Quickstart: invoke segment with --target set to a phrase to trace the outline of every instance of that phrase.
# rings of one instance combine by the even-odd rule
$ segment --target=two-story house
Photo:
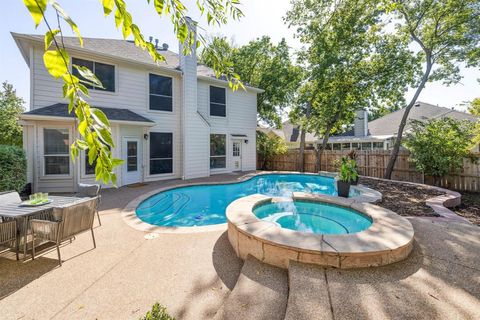
[[[103,110],[111,122],[112,133],[115,143],[113,157],[124,159],[124,164],[116,169],[119,186],[135,183],[174,178],[189,179],[209,176],[213,174],[256,169],[256,143],[255,138],[257,95],[263,91],[249,86],[234,92],[229,89],[227,81],[215,77],[213,70],[197,63],[195,47],[188,56],[183,54],[181,45],[178,54],[168,50],[167,44],[157,49],[165,58],[165,62],[155,63],[148,54],[127,40],[84,38],[84,47],[80,46],[78,39],[66,37],[64,42],[73,64],[89,67],[103,84],[104,89],[90,88],[90,104]],[[44,49],[43,35],[12,34],[30,70],[30,110],[22,114],[20,123],[23,127],[23,142],[27,157],[28,179],[34,191],[55,192],[65,192],[74,191],[78,183],[91,183],[95,181],[94,166],[90,165],[84,152],[74,163],[69,155],[69,146],[78,135],[73,114],[68,114],[67,105],[62,96],[62,82],[51,77],[45,68],[42,60]]]

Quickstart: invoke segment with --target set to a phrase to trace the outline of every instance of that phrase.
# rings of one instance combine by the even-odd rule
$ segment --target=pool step
[[[236,284],[234,288],[214,318],[216,320],[259,319],[279,320],[284,319],[287,304],[288,290],[288,279],[286,271],[263,263],[249,255],[244,264]]]
[[[309,265],[296,262],[290,261],[288,272],[289,286],[289,294],[285,320],[308,320],[312,319],[321,320],[329,320],[333,319],[333,314],[331,309],[331,305],[329,301],[328,286],[325,274],[325,269],[317,266]]]

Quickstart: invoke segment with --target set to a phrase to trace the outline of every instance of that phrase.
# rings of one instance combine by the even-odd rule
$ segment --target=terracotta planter
[[[348,198],[351,184],[350,182],[346,182],[338,180],[337,181],[337,186],[338,196]]]

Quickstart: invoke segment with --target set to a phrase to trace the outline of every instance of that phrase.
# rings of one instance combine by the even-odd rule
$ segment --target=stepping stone
[[[285,320],[308,320],[312,319],[321,320],[329,320],[333,319],[325,273],[325,269],[317,266],[309,265],[296,262],[290,261],[288,272],[290,289]]]
[[[267,319],[272,320],[280,320],[284,319],[288,296],[288,279],[286,271],[263,263],[249,255],[244,264],[237,282],[231,293],[217,313],[214,319],[217,320],[236,320],[240,319],[259,320]]]

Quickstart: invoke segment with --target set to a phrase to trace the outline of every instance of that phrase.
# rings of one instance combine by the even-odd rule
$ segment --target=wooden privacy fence
[[[469,191],[480,192],[480,164],[474,164],[468,159],[464,159],[464,164],[462,170],[458,173],[453,173],[443,178],[439,182],[439,186],[450,189]],[[390,156],[390,150],[356,150],[357,162],[360,175],[382,178]],[[415,166],[410,159],[410,152],[403,150],[399,153],[391,179],[397,180],[421,183],[434,184],[433,178],[424,175],[416,170]],[[276,156],[265,163],[265,170],[290,171],[298,171],[300,167],[299,164],[299,150],[289,150],[286,154]],[[335,167],[335,160],[340,160],[342,156],[347,155],[349,151],[345,150],[326,150],[321,157],[321,166],[320,170],[333,172],[337,171]],[[304,154],[304,168],[305,172],[315,172],[316,154],[315,150],[306,150]],[[258,169],[263,169],[261,159],[257,157],[258,161],[257,166]]]

